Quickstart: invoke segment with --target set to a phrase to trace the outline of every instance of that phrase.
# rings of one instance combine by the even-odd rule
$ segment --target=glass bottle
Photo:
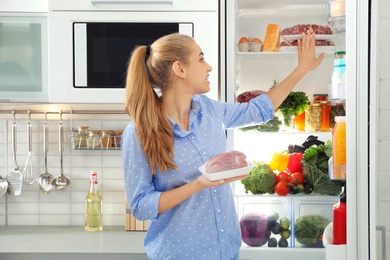
[[[102,198],[98,190],[98,184],[97,173],[91,170],[90,181],[91,185],[90,190],[85,200],[85,230],[92,232],[101,231],[103,230],[102,209]]]
[[[346,96],[346,52],[344,51],[339,51],[334,53],[335,57],[334,63],[334,67],[331,78],[331,83],[329,87],[329,99],[332,100],[345,100]]]
[[[333,167],[333,179],[346,179],[346,116],[338,116],[334,118],[336,123],[333,130],[332,137],[332,147]]]

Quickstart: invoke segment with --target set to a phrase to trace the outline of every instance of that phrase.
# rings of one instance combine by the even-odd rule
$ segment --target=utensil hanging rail
[[[44,110],[30,110],[26,109],[28,110],[0,110],[0,114],[9,114],[13,119],[13,113],[18,114],[25,114],[27,115],[30,111],[30,114],[43,114],[60,114],[61,112],[59,111],[62,111],[62,114],[70,114],[68,115],[77,114],[98,114],[96,115],[103,114],[125,114],[125,112],[121,110],[72,110],[74,109],[69,110],[60,110],[56,111]]]

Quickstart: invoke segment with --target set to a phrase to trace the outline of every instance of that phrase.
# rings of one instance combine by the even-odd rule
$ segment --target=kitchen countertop
[[[0,229],[0,259],[15,260],[26,259],[27,255],[29,260],[46,260],[55,258],[57,260],[73,259],[76,260],[80,259],[85,260],[87,254],[95,260],[101,260],[105,259],[116,260],[128,259],[135,260],[140,260],[147,259],[143,245],[143,240],[146,232],[134,231],[125,231],[123,226],[113,227],[104,227],[103,232],[86,232],[82,226],[3,226]],[[325,259],[325,249],[297,248],[268,248],[264,247],[258,248],[243,246],[240,251],[240,257],[242,260],[253,259],[272,259],[276,260],[280,259],[299,260],[306,258],[320,260]]]

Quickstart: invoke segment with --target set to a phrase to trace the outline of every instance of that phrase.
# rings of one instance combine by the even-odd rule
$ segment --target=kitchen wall
[[[0,225],[69,225],[73,226],[84,225],[84,200],[89,190],[89,175],[91,170],[96,171],[100,181],[99,186],[103,199],[104,226],[123,226],[125,219],[125,199],[121,152],[120,150],[75,150],[71,149],[70,126],[87,125],[92,129],[103,130],[111,130],[124,129],[129,120],[114,120],[98,119],[96,120],[64,120],[65,139],[64,158],[64,174],[70,178],[70,187],[65,190],[55,190],[46,195],[40,192],[37,182],[32,185],[23,183],[21,196],[4,196],[0,198]],[[0,175],[4,177],[13,169],[13,161],[11,141],[12,120],[0,119]],[[60,174],[60,160],[58,138],[59,119],[58,115],[48,115],[49,135],[48,170],[54,177]],[[43,119],[35,120],[32,114],[33,134],[32,151],[35,174],[40,175],[44,170],[43,141]],[[17,120],[17,161],[22,172],[28,153],[26,144],[27,138],[27,119]]]
[[[389,100],[390,94],[390,74],[388,69],[390,65],[390,33],[388,29],[390,26],[390,2],[386,0],[377,1],[379,6],[378,10],[379,37],[376,42],[378,49],[378,71],[372,73],[378,73],[378,93],[379,109],[377,129],[378,135],[378,147],[376,154],[378,158],[377,165],[377,189],[376,193],[377,197],[377,215],[376,220],[378,226],[386,227],[386,238],[387,236],[386,254],[388,259],[390,256],[390,226],[389,222],[390,208],[390,149],[390,104]]]

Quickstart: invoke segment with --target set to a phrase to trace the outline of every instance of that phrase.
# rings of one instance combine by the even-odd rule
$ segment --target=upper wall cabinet
[[[49,10],[59,10],[66,11],[64,10],[95,11],[103,10],[108,11],[157,11],[218,11],[218,1],[202,0],[128,0],[69,0],[65,1],[53,0],[49,0]]]
[[[25,0],[18,0],[12,1],[0,0],[0,102],[48,102],[48,57],[47,16],[47,2],[38,0],[31,1]]]

